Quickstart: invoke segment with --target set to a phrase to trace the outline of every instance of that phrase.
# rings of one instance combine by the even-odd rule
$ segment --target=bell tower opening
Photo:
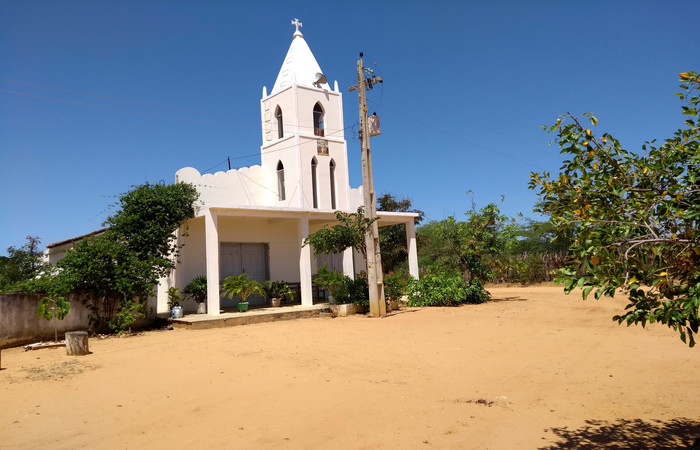
[[[317,165],[318,163],[316,157],[313,158],[311,162],[312,194],[313,208],[318,209],[318,196],[317,175]]]
[[[281,161],[279,161],[277,167],[277,171],[278,193],[278,199],[281,201],[286,199],[284,171],[284,167]]]
[[[275,116],[277,124],[278,139],[280,139],[284,137],[283,119],[282,111],[279,105],[277,107],[275,111]]]
[[[336,197],[335,174],[335,170],[336,166],[335,162],[332,158],[329,164],[330,184],[331,205],[331,209],[336,210]]]
[[[324,112],[323,108],[318,101],[313,108],[313,119],[314,135],[319,136],[324,136]]]

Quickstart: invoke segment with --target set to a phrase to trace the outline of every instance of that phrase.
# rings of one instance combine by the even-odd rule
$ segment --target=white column
[[[210,209],[205,210],[205,243],[206,265],[207,287],[207,313],[210,315],[220,315],[220,310],[219,272],[219,250],[218,225],[218,215]]]
[[[313,297],[311,271],[311,246],[309,245],[303,246],[304,239],[309,235],[309,224],[308,217],[306,216],[300,218],[298,228],[299,236],[300,256],[299,261],[300,279],[301,301],[302,305],[307,306],[313,306]]]
[[[349,247],[343,251],[343,271],[344,275],[351,277],[349,278],[354,278],[355,273],[354,260],[354,251],[352,247]]]
[[[417,248],[415,230],[415,224],[413,219],[409,219],[411,220],[405,223],[407,243],[408,255],[409,271],[410,275],[416,279],[420,278],[419,277],[418,261],[417,252]]]
[[[170,276],[166,276],[159,279],[156,291],[156,313],[169,313],[170,309],[167,303],[168,299],[167,291],[170,285]]]

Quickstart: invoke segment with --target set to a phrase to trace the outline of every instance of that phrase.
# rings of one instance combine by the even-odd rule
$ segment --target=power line
[[[528,166],[533,167],[531,162],[519,159],[508,154],[496,150],[466,139],[462,136],[450,133],[433,125],[410,116],[402,112],[386,106],[383,106],[383,108],[394,111],[396,113],[424,126],[431,128],[445,136],[460,140],[470,145],[518,162]],[[540,167],[539,170],[547,170],[544,168]],[[369,100],[367,101],[370,103],[377,104]]]
[[[252,154],[245,155],[234,157],[230,157],[231,160],[236,160],[249,158],[274,153],[292,148],[303,145],[312,144],[316,143],[313,141],[309,141],[299,144],[293,144],[288,146],[266,151],[262,151]],[[204,171],[199,173],[204,173],[208,172],[212,169],[221,165],[227,162],[228,158]],[[329,133],[328,136],[332,136],[348,129],[355,126],[357,124],[353,124],[353,125],[346,127],[342,130],[339,130],[334,133]]]
[[[233,123],[217,122],[209,120],[197,119],[182,117],[165,114],[142,111],[96,104],[59,98],[51,97],[11,90],[0,89],[0,92],[16,95],[36,98],[44,100],[66,103],[103,109],[122,112],[126,112],[143,115],[168,118],[193,122],[212,124],[224,126],[235,126]],[[248,127],[238,126],[238,128],[254,128],[252,127]]]
[[[536,149],[529,144],[505,133],[498,129],[485,124],[463,114],[463,111],[459,111],[432,98],[421,94],[394,82],[393,85],[398,87],[415,96],[431,102],[439,106],[443,109],[455,114],[480,126],[481,127],[486,128],[517,143],[538,151],[541,149]]]
[[[65,103],[114,111],[157,117],[174,119],[178,120],[232,127],[244,129],[252,129],[258,131],[265,131],[261,123],[261,127],[246,124],[252,122],[233,118],[229,121],[224,122],[193,118],[160,113],[104,105],[80,101],[48,96],[12,90],[0,89],[3,93],[21,96],[36,98],[43,100]],[[0,77],[0,81],[4,81],[45,88],[68,93],[115,101],[168,110],[215,117],[227,118],[227,116],[205,113],[196,111],[146,103],[72,90],[16,80],[12,80]],[[313,125],[307,126],[297,124],[296,127],[304,129],[314,129]],[[244,125],[237,125],[236,122],[247,123]]]
[[[205,113],[198,111],[178,108],[150,103],[142,102],[97,94],[52,86],[36,83],[26,81],[9,79],[0,77],[0,81],[19,84],[53,90],[77,95],[81,95],[113,101],[128,103],[155,108],[163,109],[180,112],[184,112],[194,114],[211,116],[212,117],[229,118],[231,117],[217,114]]]

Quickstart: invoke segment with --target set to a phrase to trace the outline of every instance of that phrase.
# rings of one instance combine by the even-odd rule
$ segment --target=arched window
[[[330,171],[330,183],[331,205],[331,209],[336,209],[336,198],[335,175],[335,170],[336,166],[334,161],[332,158],[329,165]]]
[[[281,161],[279,161],[277,167],[277,173],[278,193],[278,197],[280,201],[286,199],[285,188],[284,167]]]
[[[314,135],[319,136],[324,136],[324,111],[320,103],[318,102],[314,105],[313,113]]]
[[[283,121],[283,117],[281,108],[278,105],[275,111],[275,115],[277,122],[278,138],[282,138],[284,136]]]
[[[313,208],[318,208],[318,204],[317,181],[317,161],[315,157],[314,157],[311,162],[312,187]]]

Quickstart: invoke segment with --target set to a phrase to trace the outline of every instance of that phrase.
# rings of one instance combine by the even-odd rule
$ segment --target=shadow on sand
[[[630,420],[622,419],[615,422],[596,420],[587,420],[586,425],[578,429],[571,430],[566,427],[558,428],[551,428],[545,431],[554,433],[561,441],[541,449],[653,449],[695,449],[694,443],[700,436],[700,422],[683,418],[677,418],[668,421],[654,420],[646,421],[639,419]]]
[[[528,301],[528,299],[519,297],[520,296],[511,296],[513,297],[494,298],[490,299],[491,302],[495,302],[514,301]]]

